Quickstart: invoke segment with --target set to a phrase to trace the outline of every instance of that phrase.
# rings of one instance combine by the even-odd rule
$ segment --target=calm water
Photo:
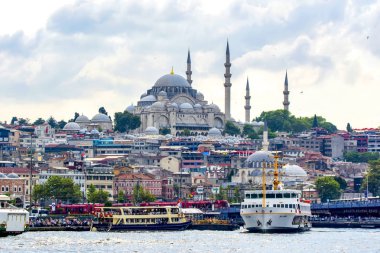
[[[241,252],[247,253],[256,252],[260,253],[267,252],[273,253],[322,252],[380,252],[380,229],[331,229],[315,228],[309,232],[298,234],[252,234],[239,231],[199,231],[165,232],[136,232],[114,233],[88,232],[30,232],[17,236],[0,238],[0,252],[86,252],[90,253],[95,252],[161,252],[168,253],[187,252],[191,253],[200,252],[204,253],[211,252],[216,252],[220,253],[229,252],[237,253]]]

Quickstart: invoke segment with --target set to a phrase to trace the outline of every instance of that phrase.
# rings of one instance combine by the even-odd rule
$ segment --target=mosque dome
[[[1,173],[0,174],[0,178],[7,178],[7,176],[5,174]]]
[[[110,120],[109,116],[106,115],[101,113],[99,113],[97,114],[93,117],[91,121],[94,122],[111,122],[111,118]]]
[[[284,174],[284,176],[291,177],[307,177],[307,174],[305,170],[301,167],[297,165],[292,165],[288,164],[282,167],[282,171]]]
[[[220,108],[215,104],[213,104],[213,103],[209,105],[209,108],[213,109],[215,112],[220,112]]]
[[[196,97],[197,100],[203,101],[204,100],[204,96],[201,92],[197,92]]]
[[[153,108],[156,109],[164,109],[164,104],[160,102],[156,102],[151,105],[152,110]]]
[[[143,93],[140,97],[140,99],[141,99],[147,96],[147,93]]]
[[[191,87],[187,80],[183,77],[179,75],[173,73],[162,76],[158,79],[155,84],[154,87]]]
[[[148,135],[158,135],[159,133],[158,129],[152,126],[148,127],[145,129],[145,134]]]
[[[68,131],[80,131],[80,127],[78,123],[74,122],[70,122],[68,123],[64,126],[63,130]]]
[[[7,175],[8,178],[17,179],[20,177],[15,173],[11,173]]]
[[[162,96],[166,97],[167,96],[167,92],[163,91],[160,91],[158,94],[158,96]]]
[[[135,107],[132,103],[131,105],[129,105],[126,109],[127,112],[132,113],[134,112]]]
[[[220,130],[216,128],[211,128],[208,132],[208,136],[211,137],[218,137],[222,136],[222,134]]]
[[[157,100],[155,96],[153,95],[149,95],[144,97],[139,101],[144,102],[156,102]]]
[[[269,164],[268,165],[274,162],[274,157],[270,152],[266,151],[258,151],[249,156],[245,162],[245,166],[249,168],[254,168],[258,167],[255,165],[260,164],[261,167],[261,162],[265,162]]]
[[[90,123],[90,121],[88,117],[84,115],[81,115],[77,117],[75,121],[77,123]]]
[[[202,109],[202,105],[201,105],[197,103],[197,104],[194,105],[194,109]]]
[[[183,103],[180,105],[180,109],[183,110],[192,110],[193,108],[193,106],[189,103],[185,102],[187,103]]]

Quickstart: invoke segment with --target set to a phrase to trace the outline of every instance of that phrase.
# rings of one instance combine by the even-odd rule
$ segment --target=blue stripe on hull
[[[293,233],[309,231],[310,229],[310,227],[289,228],[288,227],[284,228],[286,227],[282,228],[275,228],[269,229],[251,228],[246,228],[249,232],[254,233]]]

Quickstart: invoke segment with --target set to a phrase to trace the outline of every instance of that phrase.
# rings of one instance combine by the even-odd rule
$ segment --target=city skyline
[[[224,108],[224,92],[214,92],[224,90],[224,68],[225,46],[228,38],[230,46],[232,68],[231,117],[243,121],[245,117],[244,100],[247,76],[250,84],[251,106],[251,120],[259,116],[262,111],[282,109],[285,72],[288,73],[290,111],[293,115],[311,117],[315,114],[322,116],[343,130],[348,122],[353,128],[378,127],[380,123],[373,115],[380,113],[380,109],[375,104],[380,78],[376,73],[380,53],[376,44],[380,35],[375,33],[378,26],[380,3],[365,3],[313,1],[306,3],[274,1],[256,1],[252,2],[228,1],[222,5],[212,1],[162,1],[158,3],[146,1],[90,1],[67,1],[63,2],[37,1],[30,3],[14,1],[0,4],[0,104],[1,108],[0,121],[10,121],[13,116],[29,118],[33,121],[38,117],[47,118],[51,115],[57,120],[73,118],[75,112],[91,117],[97,113],[98,108],[104,106],[111,116],[139,100],[139,95],[153,85],[159,77],[169,73],[173,65],[175,73],[186,77],[186,61],[188,49],[191,53],[193,87],[202,92],[207,100]]]

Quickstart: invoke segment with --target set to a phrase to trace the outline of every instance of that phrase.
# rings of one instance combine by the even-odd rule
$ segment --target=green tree
[[[75,120],[81,115],[77,112],[75,112],[74,117],[75,118],[70,119],[69,122],[75,122]]]
[[[18,122],[18,118],[14,116],[13,118],[12,116],[11,123],[9,124],[14,125],[17,120]]]
[[[27,118],[19,118],[18,121],[19,126],[20,125],[24,125],[29,124],[29,119]]]
[[[316,189],[322,202],[326,202],[328,200],[338,199],[339,198],[341,193],[340,191],[340,187],[339,182],[335,181],[333,177],[325,176],[327,177],[320,177],[315,181]]]
[[[46,197],[44,185],[42,184],[38,184],[33,187],[32,196],[34,203],[40,202],[39,201],[39,200],[44,198]]]
[[[58,124],[56,120],[51,116],[50,116],[47,121],[49,125],[53,128],[57,128],[58,126]]]
[[[43,190],[43,194],[42,198],[46,198],[55,199],[59,201],[71,203],[78,203],[81,199],[81,193],[79,185],[75,184],[73,180],[70,178],[65,178],[58,176],[52,176],[48,178],[48,179],[43,185],[42,183]]]
[[[163,127],[165,128],[160,128],[159,131],[160,134],[163,135],[171,134],[171,132],[170,128]]]
[[[351,123],[347,123],[347,124],[346,128],[347,132],[351,133],[353,130],[350,124]]]
[[[376,160],[374,161],[370,161],[369,163],[370,165],[369,170],[363,182],[362,186],[362,190],[365,190],[367,187],[367,181],[368,183],[368,189],[373,195],[374,196],[379,196],[380,194],[380,160]]]
[[[127,111],[123,111],[125,112],[116,112],[115,115],[115,131],[124,132],[128,132],[137,128],[140,127],[141,123],[140,117],[132,114]]]
[[[125,196],[125,195],[123,191],[121,190],[118,191],[117,202],[120,203],[125,203],[125,199],[126,201]]]
[[[62,120],[57,123],[59,128],[61,129],[65,128],[63,127],[68,123],[66,121]]]
[[[259,137],[255,130],[254,129],[252,125],[248,124],[244,124],[242,135],[247,137],[251,139],[258,139]]]
[[[315,113],[313,120],[312,128],[317,128],[318,126],[318,121],[317,116]]]
[[[132,194],[133,202],[136,204],[143,202],[152,202],[156,199],[154,195],[149,192],[149,191],[144,189],[141,185],[138,184],[134,187],[133,192],[133,196]]]
[[[39,118],[35,121],[34,121],[33,125],[41,125],[45,123],[45,120],[41,118]]]
[[[367,163],[370,161],[378,160],[380,158],[380,154],[379,153],[365,152],[346,152],[345,151],[344,156],[345,161],[349,162],[358,163]]]
[[[219,200],[226,200],[227,198],[227,190],[225,189],[221,186],[219,188],[219,192],[220,193],[216,194],[216,199]]]
[[[241,133],[240,129],[232,122],[231,121],[227,121],[225,125],[224,132],[224,134],[233,135],[240,135]]]
[[[334,180],[338,182],[341,190],[345,190],[347,188],[347,184],[346,180],[341,177],[337,176],[336,177],[335,175]]]
[[[100,189],[96,191],[95,191],[93,195],[93,203],[100,203],[104,204],[108,202],[109,194],[108,192],[104,191],[102,190],[104,189]]]
[[[234,202],[238,203],[242,202],[241,201],[240,189],[237,187],[235,187],[234,192]]]
[[[87,199],[88,203],[95,203],[95,195],[96,189],[94,185],[92,184],[91,183],[87,190]]]
[[[189,129],[184,129],[182,133],[183,133],[184,136],[190,136],[191,133]]]
[[[104,107],[100,107],[98,111],[98,112],[103,114],[108,115],[108,113],[105,109]]]

